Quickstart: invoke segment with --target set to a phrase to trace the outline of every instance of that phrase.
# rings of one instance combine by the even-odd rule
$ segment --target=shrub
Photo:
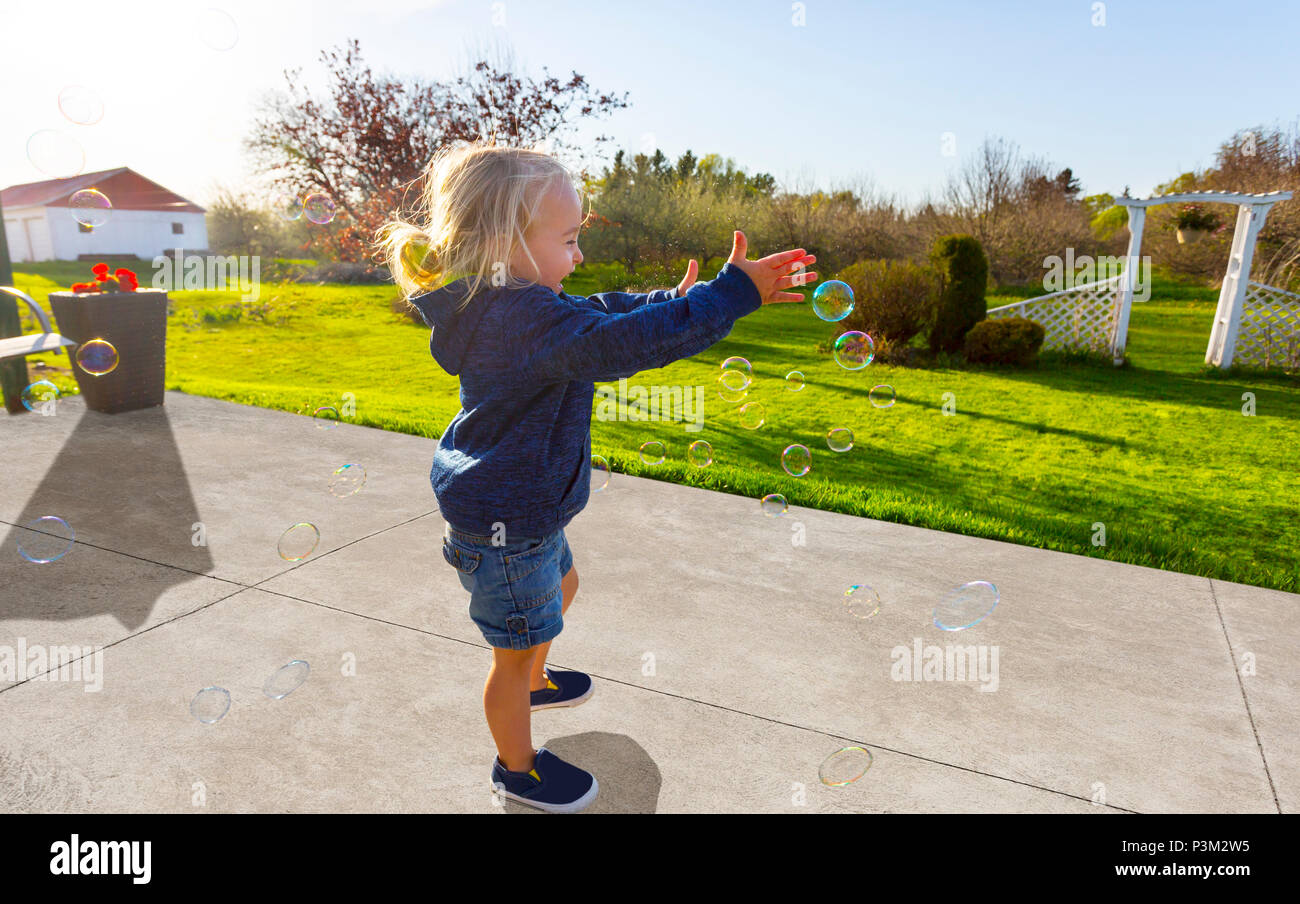
[[[844,320],[837,323],[837,334],[847,330],[858,330],[868,333],[879,344],[883,339],[900,348],[925,329],[932,317],[940,286],[934,269],[908,261],[858,261],[839,273],[836,278],[848,284],[854,292],[855,305],[853,310]]]
[[[1037,357],[1045,336],[1045,330],[1039,323],[1023,318],[1013,317],[1004,319],[984,320],[975,325],[965,336],[964,347],[967,361],[974,363],[991,363],[1024,365],[1032,363]]]
[[[956,352],[962,349],[964,337],[974,325],[985,318],[986,310],[984,295],[988,278],[988,260],[978,240],[969,235],[950,235],[938,237],[931,253],[932,263],[938,273],[940,286],[929,338],[932,351]]]

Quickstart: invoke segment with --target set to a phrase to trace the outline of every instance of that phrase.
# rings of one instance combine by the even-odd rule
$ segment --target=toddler
[[[584,258],[577,244],[584,216],[572,174],[556,159],[538,151],[479,143],[454,146],[436,154],[426,172],[418,226],[394,219],[377,236],[395,280],[431,329],[430,350],[437,364],[460,379],[460,409],[443,431],[432,461],[431,484],[446,525],[442,552],[470,596],[469,615],[494,653],[482,696],[486,719],[498,752],[489,777],[493,793],[545,811],[577,812],[594,800],[599,785],[592,774],[531,743],[531,711],[579,705],[593,694],[592,679],[584,673],[546,668],[547,654],[579,585],[564,527],[588,503],[592,459],[590,429],[595,382],[618,380],[698,354],[727,336],[736,320],[765,304],[802,301],[802,295],[784,290],[818,279],[804,269],[816,259],[801,248],[747,261],[745,235],[735,231],[731,256],[713,281],[696,283],[697,263],[692,259],[679,286],[640,294],[609,292],[578,298],[564,293],[562,282]]]

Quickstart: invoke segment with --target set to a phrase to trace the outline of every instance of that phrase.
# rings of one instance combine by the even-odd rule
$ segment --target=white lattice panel
[[[1087,349],[1103,353],[1111,352],[1117,316],[1120,276],[992,309],[987,312],[987,318],[1024,317],[1043,325],[1045,332],[1043,349]]]
[[[1280,367],[1290,370],[1300,367],[1300,296],[1280,289],[1251,281],[1248,286],[1242,309],[1233,362],[1259,368]]]

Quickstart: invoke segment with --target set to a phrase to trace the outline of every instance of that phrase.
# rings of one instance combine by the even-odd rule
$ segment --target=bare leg
[[[544,668],[551,643],[548,641],[536,647],[537,655],[531,666],[529,690],[541,690],[547,687],[546,680],[543,676]],[[578,588],[578,575],[575,567],[571,566],[570,570],[562,579],[562,614],[566,613]]]
[[[541,646],[521,651],[493,647],[494,660],[485,684],[483,698],[485,714],[502,762],[509,771],[528,771],[533,767],[535,754],[531,741],[531,712],[528,691],[529,676],[533,660]]]

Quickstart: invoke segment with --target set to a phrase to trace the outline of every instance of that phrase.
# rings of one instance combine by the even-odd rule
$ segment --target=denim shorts
[[[562,528],[544,537],[523,537],[495,547],[491,537],[462,532],[448,524],[444,533],[443,556],[456,570],[461,583],[470,594],[469,614],[490,646],[523,651],[553,639],[563,628],[561,579],[572,568],[573,558]]]

